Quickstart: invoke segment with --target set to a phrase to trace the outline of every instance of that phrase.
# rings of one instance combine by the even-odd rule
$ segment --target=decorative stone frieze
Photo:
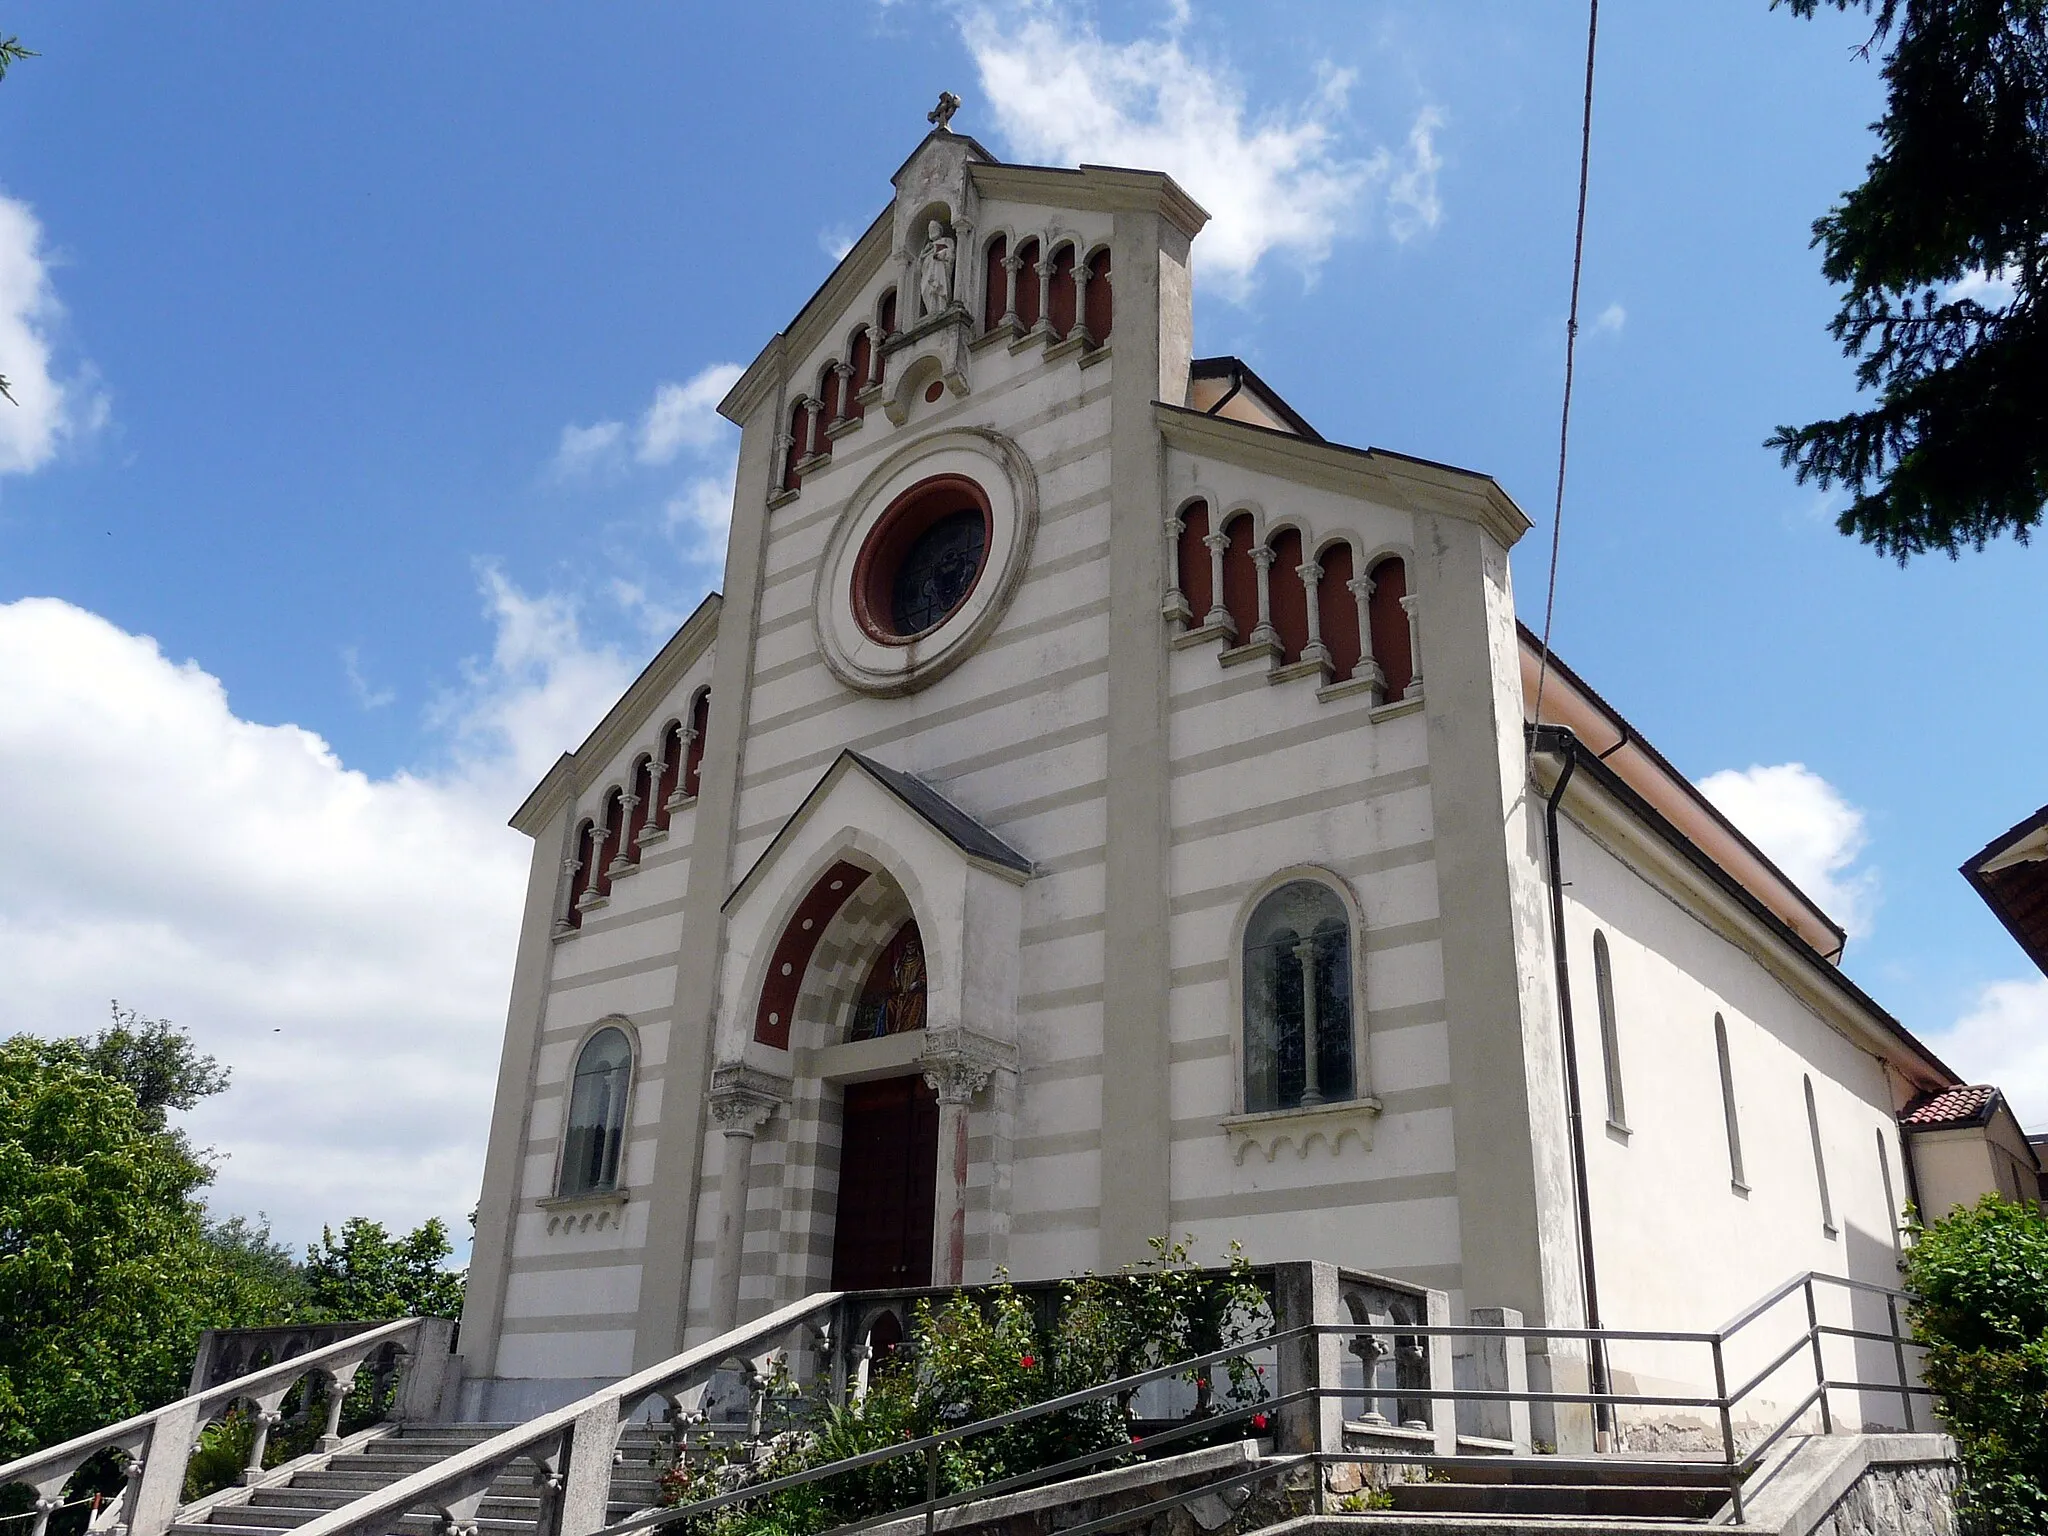
[[[1282,1146],[1291,1147],[1297,1157],[1306,1159],[1311,1146],[1319,1140],[1333,1157],[1347,1136],[1355,1138],[1361,1151],[1371,1151],[1374,1124],[1383,1107],[1377,1098],[1366,1097],[1302,1108],[1236,1114],[1223,1118],[1221,1125],[1229,1139],[1236,1163],[1243,1164],[1247,1151],[1257,1148],[1268,1163],[1275,1161]]]

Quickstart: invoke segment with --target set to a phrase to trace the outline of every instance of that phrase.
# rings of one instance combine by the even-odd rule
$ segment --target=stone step
[[[1725,1494],[1711,1490],[1667,1486],[1583,1485],[1523,1483],[1443,1483],[1396,1483],[1387,1489],[1394,1510],[1402,1512],[1506,1516],[1580,1516],[1643,1520],[1704,1520],[1725,1502]]]
[[[295,1473],[286,1487],[302,1490],[335,1490],[353,1498],[390,1486],[396,1479],[384,1473],[354,1468],[340,1461],[326,1469],[309,1469]],[[490,1489],[493,1495],[517,1496],[533,1490],[533,1472],[530,1464],[513,1468],[499,1475]]]
[[[224,1518],[174,1523],[169,1529],[178,1536],[275,1536],[275,1532],[291,1530],[310,1521],[325,1511],[313,1509],[282,1509],[238,1505],[218,1508],[211,1513]],[[476,1522],[480,1536],[537,1536],[537,1522],[531,1519],[483,1517]],[[389,1529],[400,1536],[438,1536],[441,1524],[438,1516],[424,1513],[404,1516]]]
[[[1696,1462],[1618,1461],[1608,1464],[1533,1456],[1522,1456],[1443,1466],[1439,1475],[1453,1484],[1502,1484],[1706,1488],[1726,1489],[1728,1471],[1722,1466]]]
[[[362,1496],[361,1491],[317,1488],[301,1488],[296,1485],[258,1489],[241,1509],[277,1509],[326,1511],[340,1508]],[[482,1514],[517,1519],[538,1519],[540,1497],[528,1486],[527,1492],[504,1495],[488,1493],[482,1503]]]

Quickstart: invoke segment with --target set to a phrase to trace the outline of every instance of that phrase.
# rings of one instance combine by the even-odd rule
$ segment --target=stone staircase
[[[189,1505],[171,1527],[171,1536],[274,1536],[386,1487],[513,1426],[507,1423],[390,1424],[351,1438],[337,1452],[307,1456],[273,1470],[257,1486],[223,1491]],[[612,1481],[609,1517],[617,1520],[654,1504],[656,1487],[655,1454],[668,1444],[650,1426],[635,1424],[623,1431]],[[540,1492],[531,1463],[508,1468],[493,1484],[477,1514],[479,1536],[536,1536],[540,1512]],[[394,1528],[394,1536],[437,1536],[439,1520],[423,1513],[405,1516]]]
[[[1642,1462],[1603,1467],[1576,1464],[1545,1466],[1542,1458],[1502,1458],[1493,1466],[1453,1465],[1439,1468],[1429,1481],[1393,1482],[1386,1490],[1396,1513],[1447,1516],[1591,1517],[1633,1521],[1707,1522],[1729,1502],[1725,1476],[1717,1469],[1681,1464],[1664,1467]]]

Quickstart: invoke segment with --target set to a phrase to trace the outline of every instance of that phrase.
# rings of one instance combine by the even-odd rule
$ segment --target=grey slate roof
[[[905,772],[887,767],[862,754],[847,748],[847,755],[970,857],[1028,874],[1032,871],[1031,861],[925,782]]]

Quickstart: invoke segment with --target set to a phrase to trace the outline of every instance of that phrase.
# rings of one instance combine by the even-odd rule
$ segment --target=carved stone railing
[[[127,1456],[127,1485],[117,1531],[126,1536],[162,1536],[175,1517],[183,1494],[187,1466],[202,1427],[240,1403],[252,1408],[255,1428],[245,1479],[260,1475],[269,1430],[278,1422],[278,1410],[294,1386],[312,1376],[328,1384],[324,1443],[336,1441],[343,1398],[365,1365],[377,1370],[393,1355],[400,1363],[398,1387],[389,1415],[394,1420],[430,1420],[439,1414],[451,1373],[452,1321],[414,1318],[378,1325],[336,1325],[358,1330],[331,1342],[300,1338],[308,1347],[276,1362],[202,1386],[169,1405],[0,1465],[0,1487],[20,1483],[34,1489],[37,1499],[31,1536],[43,1536],[67,1482],[88,1459],[108,1450]],[[250,1358],[231,1340],[200,1356],[193,1377],[214,1374],[208,1359]],[[292,1341],[282,1337],[265,1342],[273,1350]],[[301,1336],[305,1330],[251,1330]]]

